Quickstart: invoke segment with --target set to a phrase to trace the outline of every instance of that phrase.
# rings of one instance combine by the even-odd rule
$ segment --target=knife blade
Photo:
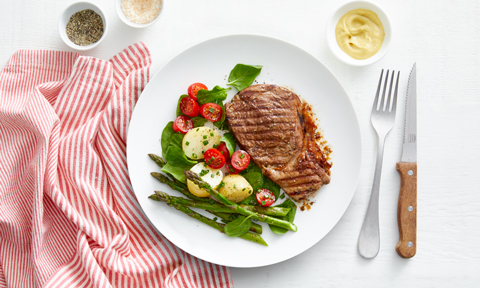
[[[396,246],[396,250],[399,256],[406,258],[412,258],[416,253],[416,243],[417,207],[417,148],[416,144],[417,136],[417,113],[416,104],[417,100],[416,89],[416,62],[411,71],[408,82],[405,113],[405,120],[403,144],[403,150],[400,162],[396,163],[396,168],[399,172],[401,181],[400,188],[397,212],[397,216],[399,231],[399,240]]]

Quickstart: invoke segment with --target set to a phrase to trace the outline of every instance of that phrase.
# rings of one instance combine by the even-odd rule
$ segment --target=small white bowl
[[[133,22],[128,19],[127,19],[122,10],[121,6],[122,0],[114,0],[116,11],[119,17],[123,22],[129,26],[136,28],[144,28],[152,25],[156,22],[157,22],[164,9],[164,5],[165,0],[161,0],[161,8],[159,13],[156,18],[152,21],[148,23],[144,24],[138,24]]]
[[[391,45],[392,39],[392,28],[387,14],[378,6],[370,2],[364,1],[353,1],[355,2],[350,2],[342,6],[335,11],[330,18],[327,24],[327,39],[328,45],[331,51],[340,61],[353,66],[364,66],[372,64],[383,58],[387,53]],[[385,36],[382,46],[378,52],[370,58],[362,60],[354,59],[343,51],[339,46],[336,40],[335,29],[338,22],[343,15],[352,10],[359,9],[361,8],[370,10],[376,13],[384,28]]]
[[[94,4],[89,2],[76,2],[67,7],[61,15],[58,22],[58,26],[60,35],[62,39],[66,44],[72,48],[79,50],[87,50],[91,49],[95,47],[102,42],[106,35],[108,29],[107,20],[103,11],[103,10]],[[90,9],[97,13],[102,19],[103,23],[103,34],[101,38],[96,42],[86,46],[81,46],[74,43],[69,39],[66,33],[66,27],[69,20],[71,16],[77,12],[81,11],[86,9]]]

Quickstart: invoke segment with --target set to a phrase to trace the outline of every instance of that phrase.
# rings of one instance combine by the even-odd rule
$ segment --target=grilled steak
[[[255,164],[259,166],[265,175],[280,186],[290,197],[297,201],[306,199],[323,185],[330,182],[329,172],[330,166],[315,139],[316,127],[307,103],[302,103],[298,96],[288,89],[268,84],[261,84],[249,87],[236,94],[232,100],[225,105],[226,119],[240,147],[248,152]]]

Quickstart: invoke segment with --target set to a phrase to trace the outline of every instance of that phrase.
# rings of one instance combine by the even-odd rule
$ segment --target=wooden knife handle
[[[404,258],[412,258],[416,253],[416,242],[417,208],[417,163],[410,163],[402,162],[396,164],[396,168],[399,172],[401,181],[397,212],[399,235],[400,238],[396,248],[398,255]]]

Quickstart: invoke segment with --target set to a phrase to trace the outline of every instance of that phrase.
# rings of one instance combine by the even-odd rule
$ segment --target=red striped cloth
[[[15,53],[0,74],[0,287],[234,287],[229,269],[199,260],[176,247],[155,230],[142,212],[133,192],[128,175],[126,160],[126,137],[128,124],[138,97],[149,80],[151,60],[149,49],[141,42],[129,47],[108,61],[66,52],[22,50]]]

